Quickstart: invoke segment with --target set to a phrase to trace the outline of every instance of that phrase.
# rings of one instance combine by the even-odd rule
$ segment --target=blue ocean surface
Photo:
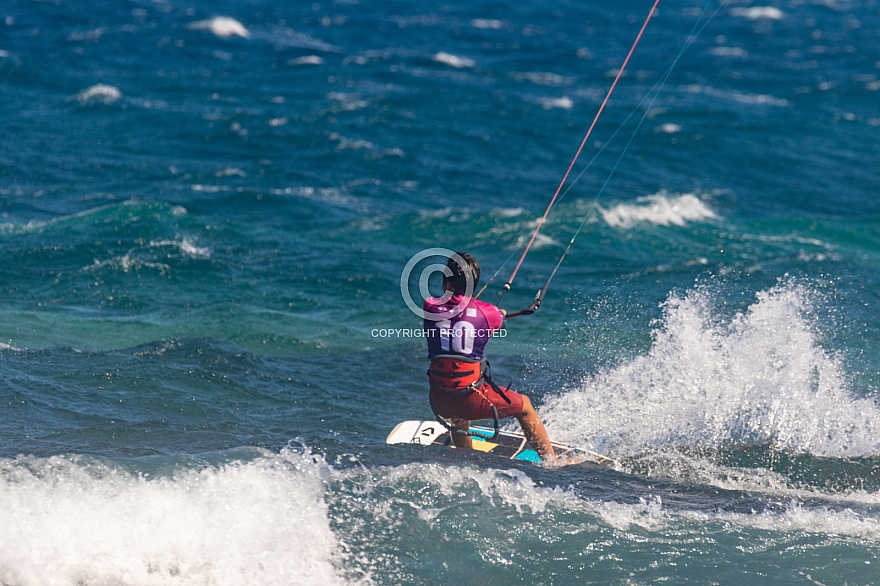
[[[495,2],[207,0],[6,0],[0,7],[0,577],[2,585],[577,584],[880,584],[880,3],[875,0],[661,0],[545,221],[540,222],[653,6],[653,0]],[[595,450],[622,461],[615,470],[576,464],[559,470],[440,447],[386,445],[385,436],[401,420],[430,419],[421,321],[405,302],[438,287],[430,254],[405,273],[408,261],[430,248],[468,251],[483,265],[483,300],[495,303],[537,225],[541,229],[500,305],[512,311],[528,306],[576,235],[536,314],[515,319],[487,348],[496,378],[531,397],[554,440]]]

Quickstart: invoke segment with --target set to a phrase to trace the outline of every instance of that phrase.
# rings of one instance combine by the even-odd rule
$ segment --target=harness
[[[427,373],[431,390],[444,395],[458,397],[464,396],[474,392],[478,393],[491,405],[493,414],[494,434],[490,437],[484,436],[478,432],[464,431],[456,427],[438,413],[429,395],[429,403],[437,421],[447,428],[451,433],[491,440],[497,437],[499,430],[499,419],[497,409],[493,403],[486,398],[481,389],[484,381],[509,404],[512,403],[503,390],[493,381],[489,372],[489,364],[487,360],[471,358],[458,355],[438,355],[431,360]]]

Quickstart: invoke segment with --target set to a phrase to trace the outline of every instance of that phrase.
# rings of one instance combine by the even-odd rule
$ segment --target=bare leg
[[[463,448],[472,449],[472,437],[451,432],[452,439],[455,446],[459,448]],[[450,419],[450,421],[455,427],[464,431],[469,431],[470,421],[459,419]]]
[[[515,417],[519,422],[525,436],[543,461],[548,461],[552,462],[556,458],[555,453],[545,428],[541,420],[528,397],[524,397],[523,409],[521,413]]]

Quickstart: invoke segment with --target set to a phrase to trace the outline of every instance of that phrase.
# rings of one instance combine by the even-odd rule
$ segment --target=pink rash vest
[[[423,307],[425,314],[434,314],[446,318],[439,321],[424,319],[424,332],[428,345],[428,358],[432,359],[438,355],[457,355],[473,359],[482,359],[486,342],[503,326],[504,316],[498,308],[488,303],[459,295],[454,295],[448,300],[442,303],[440,298],[427,298]]]

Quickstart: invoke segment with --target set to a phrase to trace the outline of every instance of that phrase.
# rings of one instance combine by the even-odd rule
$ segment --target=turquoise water
[[[878,168],[880,5],[875,1],[661,3],[575,166],[573,178],[593,162],[554,207],[501,306],[514,310],[528,305],[579,227],[583,227],[535,316],[516,318],[488,350],[497,377],[531,396],[555,440],[597,450],[624,461],[617,471],[579,466],[558,470],[444,449],[384,445],[385,434],[401,419],[427,419],[424,341],[401,293],[401,274],[411,257],[434,246],[472,252],[493,280],[481,298],[494,302],[548,204],[651,6],[651,2],[337,2],[9,1],[0,8],[0,300],[0,584],[428,584],[878,583],[880,543],[880,321]],[[653,100],[657,83],[688,41],[692,41]],[[422,263],[405,286],[414,296]]]

